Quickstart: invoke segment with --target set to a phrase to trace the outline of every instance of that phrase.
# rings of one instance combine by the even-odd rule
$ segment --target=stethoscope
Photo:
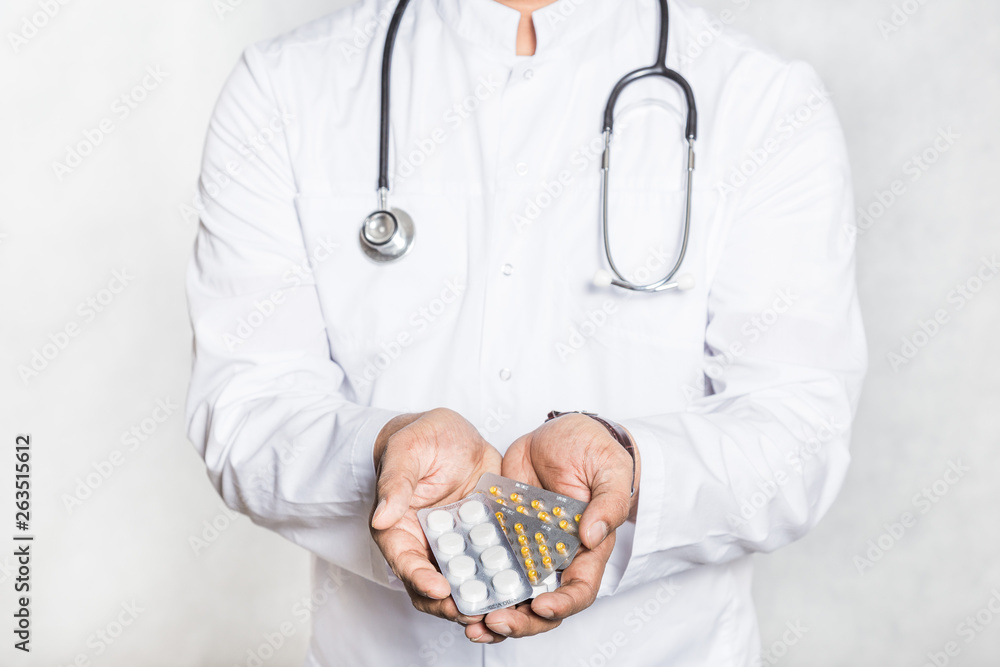
[[[677,275],[686,256],[690,230],[693,173],[695,168],[694,146],[697,136],[697,112],[693,92],[689,84],[680,74],[666,67],[669,24],[667,0],[660,0],[661,18],[657,59],[654,65],[629,72],[616,83],[606,104],[603,125],[604,148],[601,167],[602,204],[600,214],[605,252],[612,273],[598,271],[593,281],[596,286],[614,286],[638,292],[659,292],[674,289],[685,291],[694,287],[694,278],[688,275]],[[648,77],[662,77],[676,83],[684,93],[687,110],[685,134],[688,145],[684,223],[681,245],[674,265],[663,278],[653,283],[638,285],[628,280],[614,262],[610,239],[608,209],[611,143],[613,132],[615,106],[620,95],[629,84]],[[415,230],[412,218],[403,210],[388,206],[389,184],[388,174],[390,107],[390,73],[393,48],[398,29],[409,0],[399,0],[389,25],[384,48],[381,75],[381,92],[378,194],[378,209],[365,218],[360,229],[360,243],[364,254],[374,261],[382,263],[395,261],[406,255],[413,246]]]

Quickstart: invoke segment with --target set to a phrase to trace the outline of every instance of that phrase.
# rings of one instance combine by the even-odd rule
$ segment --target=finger
[[[466,626],[482,622],[485,616],[481,615],[470,616],[462,614],[451,596],[444,599],[438,600],[422,596],[411,589],[409,593],[414,607],[419,611]]]
[[[501,643],[506,637],[492,632],[483,621],[478,621],[480,622],[468,625],[465,629],[465,634],[467,638],[476,643],[491,644]]]
[[[545,593],[532,600],[531,607],[533,612],[544,619],[564,619],[589,607],[596,599],[607,561],[610,556],[615,540],[613,532],[610,537],[602,542],[596,550],[581,549],[570,565],[563,572],[560,585],[554,592]]]
[[[376,488],[376,496],[377,502],[371,524],[374,529],[383,530],[392,526],[401,519],[409,507],[411,499],[422,473],[417,459],[409,448],[396,446],[390,441],[383,458]]]
[[[591,499],[584,512],[580,524],[581,541],[590,549],[595,549],[618,527],[627,520],[632,504],[631,492],[632,476],[631,459],[622,449],[623,459],[629,459],[621,465],[603,465],[597,470],[591,485],[592,491]]]
[[[485,623],[490,630],[498,635],[516,638],[531,636],[552,630],[561,624],[561,619],[550,620],[542,618],[533,612],[530,604],[526,603],[513,607],[494,611],[487,615]]]
[[[404,528],[395,527],[387,530],[374,533],[374,538],[383,555],[397,577],[407,586],[417,593],[428,598],[443,599],[450,595],[450,586],[447,580],[434,566],[430,561],[427,546],[412,533]]]

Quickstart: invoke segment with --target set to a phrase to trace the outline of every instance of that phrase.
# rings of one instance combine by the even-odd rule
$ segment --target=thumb
[[[616,529],[625,522],[631,509],[631,470],[629,470],[627,478],[618,471],[603,467],[597,474],[592,490],[591,500],[584,512],[580,524],[580,535],[582,543],[589,549],[595,549]]]
[[[407,448],[389,449],[383,460],[382,467],[376,486],[376,505],[371,523],[373,530],[384,530],[393,526],[403,517],[409,508],[411,499],[421,476],[419,461]]]

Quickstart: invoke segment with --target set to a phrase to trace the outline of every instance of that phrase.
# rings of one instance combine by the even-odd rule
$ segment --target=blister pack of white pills
[[[544,525],[573,537],[577,547],[579,543],[579,522],[588,503],[491,473],[485,473],[478,482],[476,490],[490,497],[493,503],[523,515],[535,518]],[[575,546],[570,553],[570,559],[575,552]]]
[[[532,597],[532,586],[525,571],[520,566],[513,547],[505,537],[503,529],[494,511],[489,508],[489,500],[481,494],[476,493],[464,499],[446,506],[418,510],[417,516],[441,571],[451,584],[452,596],[460,612],[466,615],[478,615],[519,603]]]

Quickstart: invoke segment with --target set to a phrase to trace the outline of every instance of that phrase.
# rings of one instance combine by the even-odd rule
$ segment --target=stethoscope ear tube
[[[632,291],[647,292],[658,292],[676,289],[683,292],[694,287],[694,278],[686,273],[673,282],[673,279],[681,267],[686,255],[690,232],[693,180],[695,165],[694,145],[697,138],[697,111],[692,88],[682,75],[666,67],[666,59],[669,30],[669,14],[666,0],[660,0],[661,20],[657,62],[651,67],[637,69],[625,75],[615,84],[605,107],[603,128],[604,144],[601,172],[601,226],[606,256],[613,275],[602,275],[600,271],[593,282],[598,286],[611,285]],[[626,279],[614,262],[610,239],[608,210],[609,206],[610,157],[613,134],[615,106],[623,90],[632,83],[648,77],[661,77],[672,81],[680,87],[685,97],[687,109],[685,135],[688,144],[687,157],[684,223],[682,240],[676,261],[668,273],[659,281],[639,286]]]

